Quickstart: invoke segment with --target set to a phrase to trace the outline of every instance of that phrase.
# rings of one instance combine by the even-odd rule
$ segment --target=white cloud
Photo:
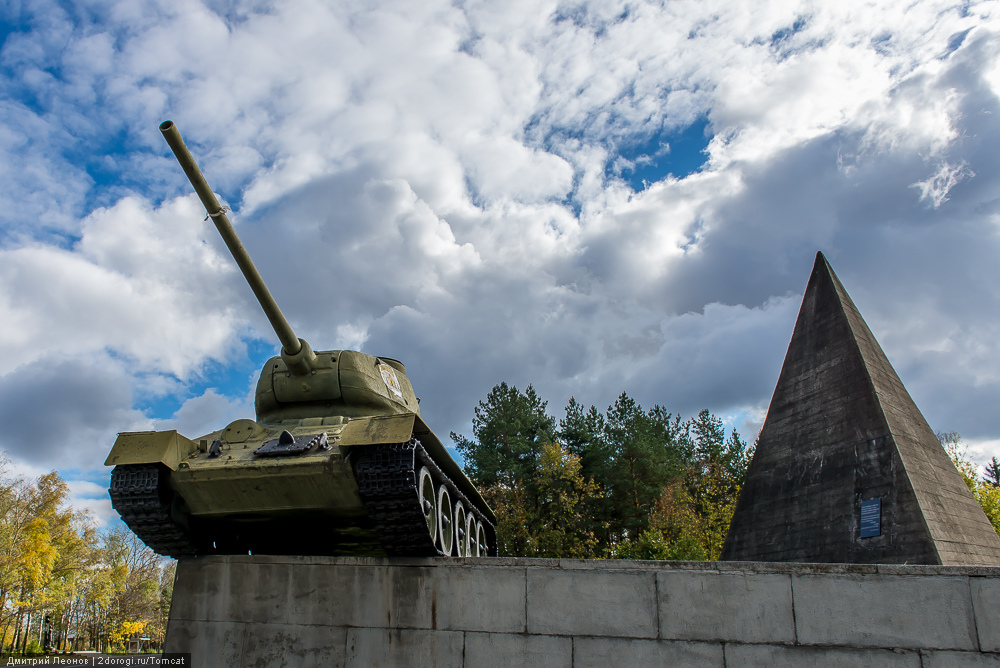
[[[69,249],[36,242],[0,249],[0,316],[6,324],[0,331],[3,351],[0,355],[0,372],[6,372],[56,351],[66,355],[95,354],[108,349],[133,360],[141,371],[158,371],[184,376],[226,343],[233,344],[235,319],[226,298],[233,300],[234,271],[204,239],[209,237],[191,197],[171,202],[153,211],[146,202],[128,196],[109,209],[98,209],[81,222],[81,238]]]
[[[0,199],[0,393],[19,407],[11,434],[26,434],[54,401],[60,414],[27,444],[13,435],[2,446],[31,463],[65,454],[65,435],[82,422],[93,444],[75,451],[75,465],[100,460],[114,432],[152,419],[134,407],[150,396],[171,397],[183,407],[164,422],[197,436],[249,411],[247,394],[190,388],[209,364],[232,364],[252,336],[274,339],[155,128],[165,117],[176,121],[212,184],[234,206],[236,227],[296,331],[318,348],[359,346],[406,362],[428,420],[442,434],[467,422],[475,402],[500,380],[537,385],[557,410],[570,394],[603,408],[622,390],[688,415],[706,406],[753,426],[770,396],[814,252],[825,250],[932,424],[989,443],[1000,433],[992,408],[1000,375],[995,271],[1000,162],[991,149],[1000,138],[998,22],[993,3],[914,2],[630,3],[198,3],[95,5],[93,15],[70,16],[57,5],[39,5],[29,30],[10,35],[1,47],[0,174],[9,185]],[[669,134],[703,118],[713,134],[702,173],[653,183],[638,194],[613,173],[622,150]]]
[[[991,464],[994,457],[1000,460],[1000,444],[1000,440],[995,439],[991,440],[979,440],[962,443],[966,446],[966,457],[979,465],[979,472],[980,476],[985,475],[985,467]]]
[[[156,420],[153,427],[158,430],[174,429],[186,437],[193,439],[220,430],[234,420],[244,418],[252,418],[254,414],[252,394],[242,398],[233,399],[220,395],[216,389],[210,388],[201,395],[187,399],[171,418],[166,420]]]
[[[146,427],[149,421],[133,407],[128,375],[114,360],[80,360],[52,355],[22,366],[0,378],[0,420],[5,426],[0,445],[9,456],[39,467],[54,466],[83,469],[97,468],[114,442],[115,432]]]
[[[954,166],[944,161],[933,175],[924,181],[918,181],[910,186],[920,190],[920,200],[929,202],[933,208],[938,209],[948,198],[948,194],[954,186],[965,179],[976,176],[964,162]]]
[[[112,521],[118,520],[119,517],[112,506],[108,490],[108,483],[100,484],[87,480],[67,479],[66,482],[69,489],[67,504],[77,510],[84,510],[89,512],[91,517],[100,528]],[[110,477],[110,470],[107,475]]]

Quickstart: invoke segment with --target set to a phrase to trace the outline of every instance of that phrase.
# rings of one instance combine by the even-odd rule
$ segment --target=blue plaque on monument
[[[881,535],[881,499],[877,498],[861,502],[860,538],[875,537]]]

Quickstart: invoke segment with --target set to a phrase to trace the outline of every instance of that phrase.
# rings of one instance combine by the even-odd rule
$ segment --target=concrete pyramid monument
[[[781,371],[722,553],[722,560],[969,565],[1000,565],[1000,539],[902,384],[876,340],[822,253],[818,253]]]

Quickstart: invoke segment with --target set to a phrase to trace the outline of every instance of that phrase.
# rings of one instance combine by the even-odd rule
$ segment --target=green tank
[[[419,405],[402,362],[348,350],[313,351],[307,342],[296,337],[267,288],[172,121],[165,121],[159,127],[250,285],[281,342],[281,354],[265,363],[256,387],[255,404],[256,420],[240,419],[212,433],[190,439],[174,431],[121,432],[104,464],[114,466],[109,490],[113,505],[123,520],[151,549],[164,556],[255,553],[305,555],[496,556],[495,514],[421,417]]]

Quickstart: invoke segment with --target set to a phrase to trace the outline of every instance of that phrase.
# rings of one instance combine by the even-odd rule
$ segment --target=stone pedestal
[[[651,665],[723,667],[750,666],[983,666],[1000,664],[1000,568],[703,562],[647,562],[523,559],[386,559],[234,556],[184,559],[179,563],[165,651],[191,653],[195,666],[301,667],[372,666],[642,666]]]

